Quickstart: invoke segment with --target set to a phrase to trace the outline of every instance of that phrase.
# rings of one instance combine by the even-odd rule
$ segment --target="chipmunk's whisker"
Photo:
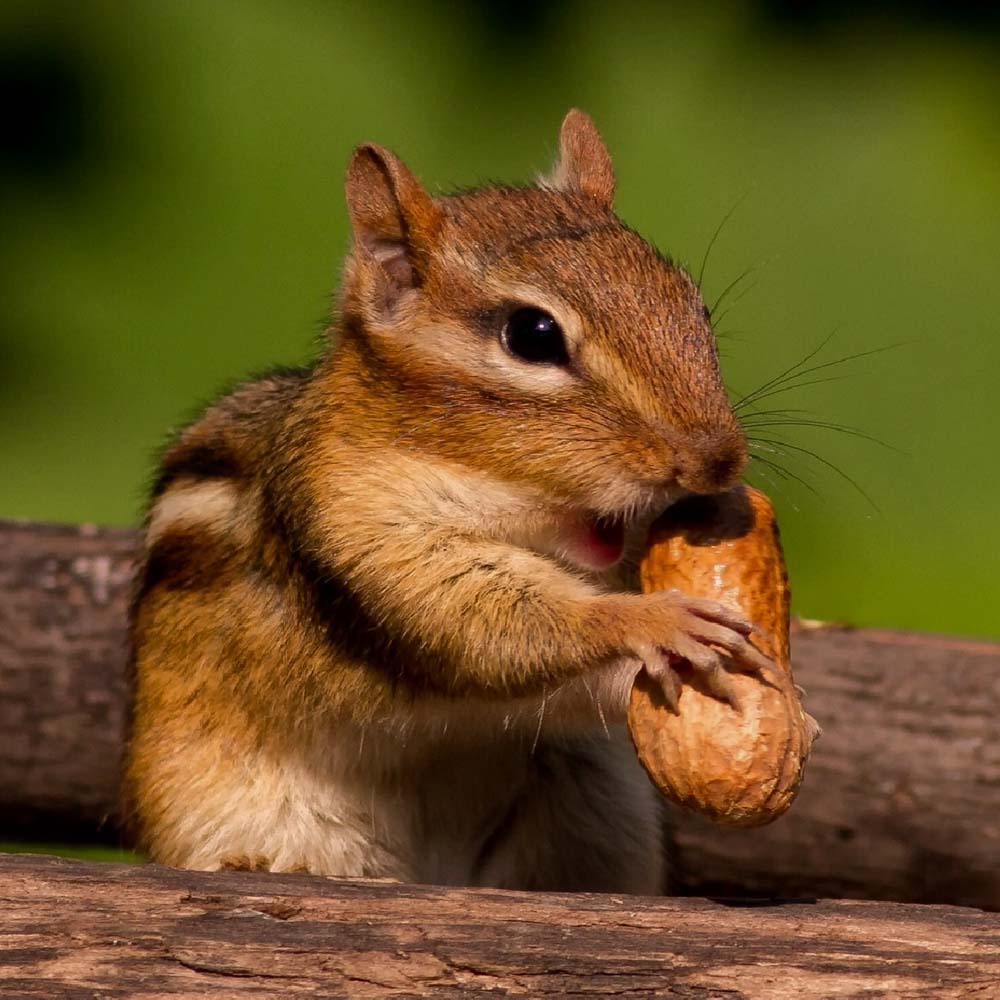
[[[779,417],[775,419],[751,421],[744,418],[741,422],[745,429],[759,430],[771,427],[811,427],[835,431],[850,436],[869,441],[899,454],[907,454],[901,450],[881,439],[853,426],[813,419],[804,419],[788,417]]]
[[[833,330],[818,345],[798,361],[764,383],[757,389],[744,395],[733,403],[734,409],[738,409],[751,404],[757,397],[761,393],[780,383],[787,376],[793,376],[804,365],[819,353],[833,337],[837,330]]]
[[[800,382],[792,382],[776,387],[765,393],[758,395],[752,402],[759,402],[777,395],[815,385],[831,382],[841,381],[847,378],[847,375],[837,375]],[[734,406],[734,410],[739,414],[739,409]]]
[[[862,488],[858,482],[837,465],[813,451],[802,446],[794,444],[783,439],[755,437],[749,437],[748,441],[755,444],[771,445],[778,454],[787,454],[782,450],[787,448],[811,457],[833,471],[853,487],[877,513],[882,514],[881,510],[867,492]]]
[[[799,483],[819,498],[821,496],[820,492],[808,481],[781,464],[771,459],[766,458],[756,453],[751,453],[751,460],[756,461],[768,467],[783,478],[793,480]],[[774,449],[768,447],[767,451],[778,454]]]
[[[903,341],[853,354],[805,368],[801,367],[814,357],[829,341],[835,335],[835,330],[815,349],[798,362],[754,391],[744,396],[733,404],[734,410],[738,411],[743,408],[768,397],[795,388],[801,388],[807,385],[817,384],[824,379],[802,382],[796,381],[812,374],[862,358],[885,352],[903,346]]]
[[[754,476],[759,475],[762,479],[768,483],[771,488],[785,499],[797,513],[800,512],[800,508],[795,503],[781,481],[772,477],[764,468],[757,468],[748,476],[748,480],[753,485],[750,475]],[[751,461],[761,462],[764,466],[764,461],[757,456],[751,456]],[[771,469],[783,478],[786,478],[783,472],[779,472],[775,467]]]
[[[753,281],[739,292],[716,319],[714,312],[711,314],[713,319],[713,325],[720,323],[724,320],[725,316],[747,295],[755,289],[759,284],[759,279]],[[722,298],[720,297],[720,303]]]
[[[700,289],[703,280],[705,269],[709,259],[712,250],[717,240],[730,219],[747,198],[749,194],[748,188],[733,204],[725,214],[712,236],[705,251],[697,279],[697,283]]]
[[[731,281],[717,298],[715,302],[709,309],[709,315],[714,318],[715,313],[728,294],[757,269],[763,265],[763,262],[758,262],[747,268]]]

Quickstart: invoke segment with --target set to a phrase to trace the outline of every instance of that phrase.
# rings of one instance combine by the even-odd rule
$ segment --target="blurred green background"
[[[778,501],[799,614],[852,622],[995,636],[1000,632],[997,382],[1000,371],[1000,22],[991,8],[970,5],[718,2],[687,4],[316,3],[299,0],[70,4],[7,0],[0,7],[0,73],[7,116],[0,147],[0,516],[124,524],[136,522],[156,447],[167,431],[230,380],[273,363],[300,361],[313,351],[348,240],[341,178],[352,144],[371,139],[394,148],[432,188],[528,179],[551,163],[564,110],[576,104],[593,114],[615,155],[622,217],[696,272],[714,231],[738,202],[715,244],[703,281],[710,303],[747,268],[754,269],[729,295],[720,329],[727,379],[737,395],[753,389],[827,341],[810,365],[900,344],[800,378],[806,384],[761,405],[809,410],[808,420],[852,425],[892,447],[818,426],[770,428],[766,436],[790,442],[777,459],[812,488],[763,467],[755,479]],[[871,497],[871,504],[825,461],[838,467]]]

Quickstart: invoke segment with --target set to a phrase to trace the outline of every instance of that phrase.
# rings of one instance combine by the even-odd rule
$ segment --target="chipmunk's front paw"
[[[713,601],[690,597],[678,591],[669,591],[655,595],[654,618],[660,618],[658,634],[633,646],[634,652],[646,670],[659,684],[665,701],[677,712],[684,672],[694,671],[705,689],[714,696],[740,710],[738,698],[728,673],[734,669],[774,678],[775,665],[748,640],[755,627],[738,612]]]

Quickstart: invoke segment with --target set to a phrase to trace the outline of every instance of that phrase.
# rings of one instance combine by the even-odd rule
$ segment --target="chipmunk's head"
[[[345,185],[354,235],[341,302],[344,332],[368,366],[385,406],[395,407],[409,446],[476,469],[507,484],[530,488],[580,527],[583,563],[605,565],[620,553],[620,524],[630,516],[664,506],[681,494],[722,492],[738,480],[747,461],[746,442],[723,388],[709,316],[694,281],[617,218],[612,207],[615,183],[610,157],[591,119],[574,109],[562,124],[559,159],[551,175],[526,188],[491,187],[433,199],[394,154],[369,144],[355,150]]]

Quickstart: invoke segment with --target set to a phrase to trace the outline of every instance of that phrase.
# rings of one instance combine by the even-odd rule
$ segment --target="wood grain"
[[[820,895],[954,903],[1000,908],[1000,644],[887,630],[794,629],[792,651],[796,678],[808,691],[804,706],[823,725],[800,796],[787,816],[760,830],[730,831],[714,827],[689,814],[673,813],[674,890],[694,894]],[[0,829],[0,837],[114,839],[119,759],[124,727],[125,611],[137,538],[128,531],[0,522]]]
[[[135,532],[84,526],[43,525],[0,521],[0,735],[0,836],[57,839],[91,836],[115,814],[125,713],[126,609],[138,541]]]
[[[5,997],[73,1000],[120,997],[319,998],[554,996],[674,997],[695,1000],[815,1000],[885,997],[985,1000],[1000,995],[1000,917],[970,909],[848,901],[772,901],[750,906],[715,900],[513,893],[255,873],[194,873],[149,866],[138,868],[23,856],[0,856],[0,992]]]
[[[829,629],[793,632],[792,646],[796,677],[806,690],[805,707],[822,725],[799,797],[790,811],[771,826],[749,831],[726,831],[688,814],[677,827],[675,849],[681,890],[699,894],[737,891],[827,895],[928,902],[951,902],[1000,910],[1000,646],[990,643],[878,630],[858,631]]]

